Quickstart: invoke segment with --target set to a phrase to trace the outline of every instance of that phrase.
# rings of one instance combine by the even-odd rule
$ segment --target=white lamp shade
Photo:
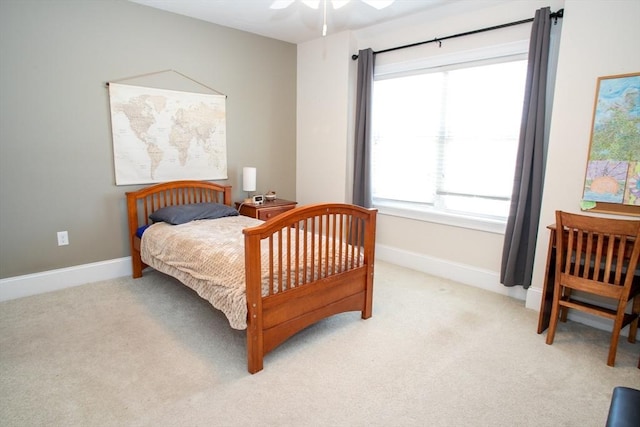
[[[256,191],[256,178],[257,172],[255,167],[243,167],[243,191],[251,192],[252,191]]]

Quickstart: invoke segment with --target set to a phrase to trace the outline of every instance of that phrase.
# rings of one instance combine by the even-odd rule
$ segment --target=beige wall
[[[321,166],[300,155],[298,159],[298,197],[312,201],[315,194],[332,192],[333,197],[347,197],[348,192],[336,184],[330,191],[319,178],[299,173],[308,168],[315,170],[348,171],[350,166],[342,163],[352,149],[352,117],[343,117],[342,110],[351,103],[344,97],[353,97],[355,63],[346,58],[359,49],[370,47],[377,50],[533,17],[536,9],[547,6],[553,11],[565,7],[565,17],[562,22],[562,32],[542,215],[532,288],[526,293],[519,287],[509,290],[498,283],[503,241],[503,235],[384,215],[380,215],[378,223],[378,256],[408,266],[526,299],[528,307],[538,309],[546,256],[547,223],[551,223],[554,209],[578,210],[589,140],[595,85],[598,76],[640,71],[640,56],[636,54],[640,32],[637,19],[640,14],[640,2],[636,0],[563,0],[545,1],[523,0],[518,2],[505,1],[460,2],[397,21],[359,30],[347,37],[343,34],[329,35],[326,42],[314,41],[298,46],[298,64],[299,94],[304,92],[307,97],[298,100],[298,152],[302,153],[323,143],[323,135],[319,132],[300,133],[300,129],[309,129],[317,116],[333,126],[333,136],[341,140],[330,142],[336,161]],[[424,49],[440,51],[454,43],[462,48],[473,48],[482,43],[477,38],[528,36],[530,25],[444,42],[441,49],[432,44]],[[343,85],[337,85],[334,91],[325,85],[313,87],[309,77],[314,75],[330,80],[350,79],[350,87],[345,94]],[[319,107],[312,100],[318,97],[332,100],[332,104]],[[468,10],[472,4],[477,10]],[[346,129],[349,135],[341,134]]]
[[[548,238],[547,225],[555,222],[554,215],[555,210],[562,210],[580,213],[579,204],[581,198],[591,132],[595,94],[598,77],[634,72],[640,72],[640,56],[638,48],[640,37],[640,26],[637,21],[640,16],[640,0],[567,0],[565,8],[567,12],[564,20],[559,59],[542,208],[532,286],[527,299],[527,307],[538,309],[544,275]],[[615,218],[626,218],[616,215],[593,214]]]
[[[241,199],[241,167],[249,165],[258,167],[258,191],[274,189],[283,197],[295,198],[296,49],[294,45],[172,14],[125,1],[1,0],[0,5],[0,279],[128,256],[125,215],[124,192],[138,187],[115,186],[108,98],[105,82],[168,69],[174,69],[227,95],[227,141],[229,184],[234,185],[234,198]],[[70,246],[57,247],[56,231],[69,231]]]
[[[351,36],[347,31],[338,34],[314,40],[298,46],[297,141],[297,200],[301,203],[334,202],[343,202],[347,200],[349,177],[350,152],[346,143],[349,139],[350,119],[349,104],[350,90]]]
[[[330,194],[337,200],[350,201],[351,167],[354,113],[353,108],[357,63],[350,58],[359,49],[370,48],[379,50],[533,17],[536,9],[549,5],[554,11],[562,7],[563,1],[494,1],[454,3],[423,13],[349,33],[332,34],[326,38],[298,45],[298,179],[297,183],[298,199],[315,202],[318,194]],[[393,262],[440,275],[445,273],[452,279],[468,282],[464,277],[483,276],[481,287],[508,293],[513,290],[519,298],[525,298],[521,288],[510,290],[499,284],[498,272],[500,264],[503,238],[502,234],[475,230],[381,214],[378,220],[378,257]],[[460,38],[443,42],[442,47],[432,44],[419,48],[427,55],[446,55],[459,50],[473,49],[488,44],[529,39],[530,25],[521,25],[476,36]],[[318,163],[315,158],[302,154],[326,146],[326,133],[332,134],[329,144],[333,161]],[[318,178],[325,169],[345,176],[347,184],[329,186]],[[377,56],[376,63],[383,61],[390,55],[401,56],[404,51]],[[323,76],[324,81],[341,82],[332,86],[319,82],[311,76]],[[330,130],[323,133],[310,131],[321,124]],[[319,98],[327,100],[320,105],[312,101]],[[307,175],[301,171],[314,170],[314,174]],[[349,81],[346,89],[342,81]],[[347,107],[348,115],[342,114]]]

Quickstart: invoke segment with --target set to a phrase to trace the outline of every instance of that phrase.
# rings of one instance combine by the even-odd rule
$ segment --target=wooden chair
[[[637,332],[640,309],[640,274],[638,263],[640,252],[640,221],[630,220],[601,218],[556,211],[556,269],[552,310],[548,334],[546,340],[547,345],[553,343],[559,316],[565,320],[567,309],[576,309],[587,313],[612,319],[614,323],[608,356],[607,365],[614,366],[619,336],[623,327],[630,325],[628,338],[629,342],[635,342]],[[631,313],[625,313],[629,301],[633,301]],[[584,298],[584,293],[595,296],[596,303],[588,298]],[[576,295],[574,291],[581,291],[583,295]],[[611,303],[607,308],[604,301]]]

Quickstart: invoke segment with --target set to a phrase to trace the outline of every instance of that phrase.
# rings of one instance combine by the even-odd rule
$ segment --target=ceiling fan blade
[[[379,10],[387,7],[391,5],[396,0],[362,0],[364,3],[375,8]]]
[[[270,9],[274,9],[278,10],[280,9],[284,9],[288,7],[292,4],[293,4],[295,0],[274,0],[270,6]]]
[[[320,4],[320,0],[302,0],[302,3],[314,9],[318,9],[318,8]]]
[[[348,4],[350,0],[331,0],[331,3],[334,9],[336,10],[341,8],[347,4]]]

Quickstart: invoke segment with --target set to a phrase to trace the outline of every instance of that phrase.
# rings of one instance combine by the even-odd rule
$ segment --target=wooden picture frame
[[[595,97],[588,159],[585,173],[582,208],[591,211],[636,216],[640,216],[640,73],[633,73],[599,77]]]

